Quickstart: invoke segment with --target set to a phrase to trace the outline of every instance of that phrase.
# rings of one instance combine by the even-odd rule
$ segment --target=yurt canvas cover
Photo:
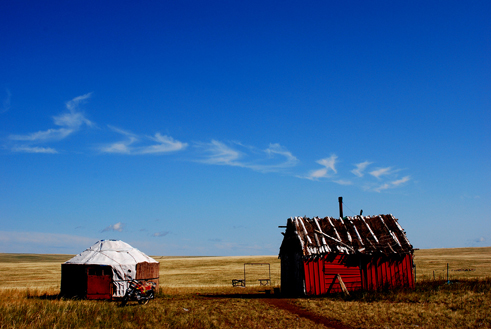
[[[139,250],[120,240],[102,240],[97,242],[92,246],[63,264],[62,269],[61,294],[68,296],[76,296],[96,299],[100,298],[123,297],[128,286],[128,281],[132,279],[147,280],[151,280],[158,283],[159,273],[159,263]]]

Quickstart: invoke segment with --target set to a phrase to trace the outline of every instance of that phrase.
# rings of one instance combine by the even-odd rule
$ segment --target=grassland
[[[248,283],[253,286],[259,284],[259,279],[268,278],[270,271],[272,285],[280,286],[280,261],[277,256],[250,256],[246,257],[153,257],[161,263],[160,268],[160,274],[165,286],[170,287],[230,287],[232,279],[242,279],[244,276],[244,263],[266,263],[270,264],[270,268],[265,265],[246,265],[246,278]]]
[[[443,249],[433,249],[417,250],[415,253],[415,260],[417,280],[430,280],[435,279],[446,280],[447,276],[447,263],[449,266],[449,279],[471,279],[491,277],[491,247],[483,248],[465,248]]]
[[[326,328],[491,328],[491,248],[465,248],[461,249],[437,249],[416,251],[417,285],[415,290],[406,290],[370,293],[360,292],[349,296],[335,295],[327,297],[289,299],[265,294],[266,287],[260,287],[257,280],[268,277],[267,266],[247,266],[248,288],[231,288],[231,280],[243,278],[244,272],[244,263],[271,263],[272,286],[268,290],[280,285],[280,263],[276,256],[246,257],[155,257],[161,264],[161,290],[156,299],[145,306],[134,304],[122,308],[113,302],[58,299],[57,295],[59,291],[61,275],[61,263],[69,259],[72,255],[48,255],[0,254],[0,328],[71,328],[75,327],[142,328]],[[446,280],[447,262],[449,266],[450,285]]]

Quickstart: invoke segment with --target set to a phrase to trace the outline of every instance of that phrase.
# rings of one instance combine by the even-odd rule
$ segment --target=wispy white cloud
[[[130,154],[131,152],[129,145],[130,145],[136,140],[132,139],[127,139],[129,140],[117,142],[106,146],[101,147],[100,150],[103,153],[113,153],[126,154]]]
[[[70,101],[66,103],[66,106],[69,111],[68,113],[63,113],[57,116],[53,117],[55,124],[59,126],[68,127],[77,131],[82,125],[93,126],[95,124],[86,118],[83,112],[79,111],[78,107],[81,103],[90,98],[92,93],[89,93],[84,95],[77,97]]]
[[[236,142],[231,144],[235,147],[213,139],[210,143],[203,143],[199,142],[195,143],[195,147],[199,148],[203,152],[204,156],[197,161],[202,163],[218,165],[224,165],[242,167],[261,172],[276,172],[288,168],[293,167],[298,163],[298,159],[284,147],[277,143],[269,144],[269,147],[263,150],[259,150],[254,147],[246,146]]]
[[[328,169],[330,169],[335,173],[337,173],[337,171],[335,168],[336,159],[338,158],[337,156],[333,154],[331,157],[319,160],[316,162],[324,166]]]
[[[122,232],[125,225],[124,223],[118,222],[118,223],[111,225],[108,226],[101,231],[101,232],[105,232],[112,231]]]
[[[410,180],[410,176],[406,176],[398,180],[396,180],[392,182],[391,181],[392,186],[398,186],[409,181]]]
[[[109,125],[108,127],[112,130],[124,136],[124,140],[102,146],[98,149],[103,153],[115,153],[132,155],[155,154],[160,154],[178,151],[186,148],[188,144],[175,140],[171,137],[157,133],[153,137],[149,136],[141,137],[122,129]],[[141,143],[147,143],[152,140],[153,144],[141,146],[134,146],[134,144]]]
[[[336,183],[340,185],[345,185],[345,186],[349,185],[353,185],[353,182],[349,180],[345,180],[341,179],[339,180],[335,180],[332,182]]]
[[[338,169],[338,156],[333,153],[330,157],[319,160],[315,163],[322,165],[323,168],[312,170],[306,175],[297,175],[297,177],[315,181],[322,180],[346,186],[351,185],[358,186],[365,191],[373,191],[380,192],[387,189],[396,188],[411,180],[410,175],[399,179],[398,174],[401,170],[401,169],[390,167],[379,168],[368,172],[372,177],[364,175],[367,169],[373,162],[365,161],[355,164],[355,168],[350,171],[353,174],[358,177],[356,180],[352,180],[347,177],[343,168]],[[376,182],[373,181],[373,177],[377,178]]]
[[[132,133],[122,129],[109,125],[108,126],[111,130],[125,136],[125,140],[116,142],[111,144],[100,147],[100,151],[104,153],[114,153],[127,154],[131,154],[130,146],[134,143],[138,141],[137,136]]]
[[[170,233],[167,231],[160,231],[162,232],[157,232],[153,234],[152,233],[152,237],[163,237],[167,235],[168,234]]]
[[[481,198],[480,195],[470,195],[466,193],[465,193],[459,197],[462,199],[476,199],[476,200]]]
[[[74,132],[74,130],[70,128],[61,128],[57,129],[49,129],[44,131],[40,131],[24,135],[9,135],[9,139],[17,141],[38,142],[50,141],[63,139]]]
[[[475,238],[468,239],[466,243],[466,246],[473,247],[478,247],[491,246],[490,242],[490,238],[486,236],[482,236],[482,235]]]
[[[397,180],[385,183],[375,188],[374,191],[379,192],[389,189],[397,187],[409,181],[410,180],[410,176],[406,176],[402,178]]]
[[[313,180],[317,180],[323,178],[327,178],[332,176],[330,172],[337,173],[335,166],[338,156],[334,154],[332,154],[329,158],[325,158],[317,161],[315,162],[321,165],[325,167],[324,168],[312,171],[311,170],[310,174],[305,178]]]
[[[172,152],[181,150],[187,147],[187,143],[183,143],[179,141],[175,140],[171,137],[164,135],[159,134],[161,133],[157,133],[152,137],[147,137],[157,143],[153,145],[142,147],[139,151],[140,154],[154,154]]]
[[[285,157],[286,161],[281,165],[283,166],[293,166],[297,164],[298,163],[298,159],[294,156],[293,157],[292,153],[278,143],[273,143],[269,145],[269,147],[264,151],[272,158],[276,155],[280,155]]]
[[[40,147],[20,146],[14,146],[12,149],[12,151],[16,152],[33,153],[41,153],[54,154],[59,152],[55,150],[55,149],[47,147]]]
[[[356,168],[351,171],[354,174],[359,177],[363,177],[364,176],[364,172],[367,167],[373,162],[366,161],[365,160],[364,162],[356,164]]]
[[[219,141],[213,140],[209,143],[197,143],[194,145],[204,150],[206,157],[200,160],[200,162],[209,164],[222,165],[238,166],[243,167],[244,165],[237,161],[241,156],[240,152],[230,147]]]
[[[80,96],[78,96],[67,102],[66,101],[66,106],[68,110],[72,112],[76,111],[79,105],[91,97],[92,93],[93,92],[91,92]]]
[[[14,134],[9,135],[9,139],[15,141],[19,141],[33,143],[40,143],[61,140],[81,129],[82,126],[93,126],[94,124],[86,118],[83,112],[79,111],[78,107],[80,103],[87,99],[92,95],[90,93],[77,97],[66,103],[67,112],[61,114],[53,117],[54,124],[61,128],[49,129],[22,135]],[[55,151],[50,153],[56,153]]]
[[[377,178],[380,178],[381,176],[388,175],[391,173],[392,167],[388,167],[384,168],[380,168],[376,170],[370,172],[370,176],[371,175]]]
[[[323,168],[311,172],[307,177],[308,178],[313,180],[318,179],[323,177],[327,177],[327,168]]]
[[[259,154],[264,153],[267,155],[267,159],[257,159],[256,162],[250,163],[246,166],[254,170],[262,172],[272,172],[284,169],[293,167],[297,165],[299,161],[292,153],[278,143],[274,143],[269,145],[269,147]]]
[[[384,190],[389,189],[391,187],[389,183],[385,183],[375,188],[374,191],[379,192],[383,191]]]
[[[277,165],[277,167],[281,167],[283,168],[296,166],[298,164],[299,160],[289,151],[278,143],[273,143],[275,144],[270,144],[269,148],[264,151],[272,157],[277,154],[284,157],[285,161]]]

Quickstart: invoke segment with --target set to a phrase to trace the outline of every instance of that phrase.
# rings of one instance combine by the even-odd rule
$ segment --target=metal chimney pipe
[[[343,197],[339,197],[338,199],[339,203],[339,208],[340,218],[343,218]]]

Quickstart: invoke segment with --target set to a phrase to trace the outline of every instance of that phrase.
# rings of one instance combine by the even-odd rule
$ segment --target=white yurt
[[[157,283],[157,290],[159,281],[159,262],[148,256],[139,250],[120,240],[100,240],[92,246],[61,265],[62,274],[61,277],[61,295],[68,297],[75,297],[91,299],[111,299],[114,297],[121,297],[125,295],[129,280],[133,279],[153,281]]]

